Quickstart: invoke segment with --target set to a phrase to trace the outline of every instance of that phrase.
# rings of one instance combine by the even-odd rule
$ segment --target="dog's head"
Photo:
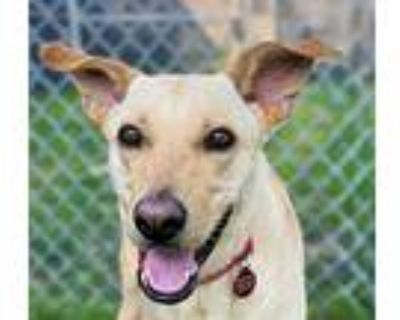
[[[277,124],[287,118],[291,112],[294,98],[302,86],[316,58],[330,54],[330,50],[314,39],[294,48],[271,42],[265,42],[245,51],[222,73],[211,75],[146,75],[114,59],[91,56],[77,50],[55,43],[43,46],[41,55],[46,65],[55,70],[71,73],[83,99],[83,109],[91,120],[100,127],[109,144],[111,171],[119,198],[124,229],[141,250],[139,280],[144,291],[154,300],[169,303],[181,301],[189,295],[195,286],[200,266],[212,252],[240,197],[241,190],[251,172],[256,155],[265,139],[265,134]]]

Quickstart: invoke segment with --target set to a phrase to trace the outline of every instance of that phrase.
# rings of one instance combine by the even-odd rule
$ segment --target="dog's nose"
[[[136,204],[134,211],[134,221],[137,228],[142,235],[148,240],[160,243],[170,240],[176,236],[184,227],[186,219],[186,211],[182,203],[167,191],[166,191],[146,195]]]

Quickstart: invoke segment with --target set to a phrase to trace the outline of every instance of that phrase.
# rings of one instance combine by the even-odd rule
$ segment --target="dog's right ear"
[[[123,99],[136,72],[123,62],[113,59],[89,55],[77,49],[72,48],[58,42],[42,45],[40,49],[40,56],[42,61],[46,66],[55,71],[70,73],[73,77],[74,82],[82,97],[82,103],[85,112],[94,123],[100,126],[104,121],[109,110],[115,105]]]
[[[262,115],[263,124],[270,128],[284,120],[290,115],[293,107],[294,99],[305,83],[308,75],[314,63],[320,59],[336,56],[339,52],[312,38],[303,41],[296,47],[292,47],[275,42],[264,42],[246,50],[239,55],[232,64],[228,66],[226,72],[233,82],[237,90],[246,102],[251,103],[255,103]]]

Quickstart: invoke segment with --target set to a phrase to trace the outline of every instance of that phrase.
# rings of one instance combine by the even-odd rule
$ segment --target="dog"
[[[118,315],[118,320],[243,319],[304,320],[306,316],[306,303],[303,244],[301,229],[288,194],[282,182],[265,157],[263,146],[276,128],[287,119],[292,112],[295,97],[304,85],[315,62],[333,54],[333,50],[316,39],[307,39],[295,47],[277,42],[263,42],[242,51],[223,72],[212,74],[168,74],[148,75],[118,60],[91,55],[58,42],[43,44],[40,54],[43,63],[52,70],[69,73],[81,95],[83,110],[103,134],[108,144],[110,173],[117,194],[121,226],[120,262],[122,285],[122,301]]]

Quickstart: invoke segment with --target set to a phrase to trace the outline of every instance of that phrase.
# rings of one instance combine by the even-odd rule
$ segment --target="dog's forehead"
[[[133,110],[146,109],[150,112],[167,108],[173,108],[172,112],[184,108],[195,108],[198,113],[203,109],[211,108],[216,109],[229,109],[241,103],[240,99],[234,88],[230,79],[226,76],[222,74],[213,74],[211,75],[199,74],[177,75],[171,74],[166,75],[146,76],[140,76],[133,81],[124,100],[124,106]]]
[[[142,75],[133,80],[124,101],[114,109],[106,127],[111,129],[120,126],[121,122],[131,122],[151,123],[161,130],[170,127],[178,127],[183,128],[187,131],[194,130],[200,126],[229,125],[240,129],[254,125],[254,117],[240,96],[236,91],[232,82],[227,76],[222,74],[197,74],[177,75],[171,74],[150,76]]]
[[[171,74],[169,75],[162,75],[150,76],[142,75],[133,80],[126,96],[122,103],[113,111],[114,117],[122,119],[135,118],[153,118],[162,121],[166,120],[181,119],[187,122],[189,117],[197,116],[195,118],[208,117],[215,119],[222,118],[228,121],[243,117],[243,112],[247,113],[247,109],[244,102],[235,90],[232,82],[225,74],[210,74],[212,75],[199,74],[177,75]]]

